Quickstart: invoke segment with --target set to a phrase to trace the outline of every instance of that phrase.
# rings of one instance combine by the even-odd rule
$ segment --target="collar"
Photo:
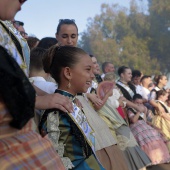
[[[163,90],[163,88],[161,89],[157,86],[156,85],[154,89],[157,91],[162,90]]]
[[[118,82],[120,82],[125,85],[128,86],[129,86],[128,83],[123,81],[119,79]]]
[[[72,100],[70,101],[74,101],[76,96],[75,96],[68,92],[60,89],[56,89],[55,93],[58,93],[69,98],[70,99]]]

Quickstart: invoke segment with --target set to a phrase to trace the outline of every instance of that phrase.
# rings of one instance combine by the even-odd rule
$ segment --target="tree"
[[[96,15],[93,19],[91,18],[88,19],[87,30],[82,34],[82,38],[79,45],[89,53],[95,55],[100,63],[105,61],[109,61],[113,63],[117,67],[124,65],[130,66],[131,68],[138,69],[147,73],[145,74],[155,73],[159,72],[159,64],[155,58],[151,60],[150,56],[150,52],[148,46],[149,41],[150,43],[150,38],[148,37],[150,28],[150,25],[148,21],[148,16],[143,13],[138,11],[138,8],[134,0],[132,0],[131,7],[130,11],[117,5],[102,4],[101,9],[101,14]]]
[[[169,59],[170,50],[169,46],[170,42],[170,1],[168,0],[160,0],[162,1],[156,0],[148,0],[149,6],[149,11],[150,15],[149,16],[149,20],[151,24],[150,29],[150,35],[151,39],[149,43],[150,53],[151,57],[154,58],[156,57],[160,63],[161,65],[161,69],[163,72],[168,71],[170,71],[170,57]]]

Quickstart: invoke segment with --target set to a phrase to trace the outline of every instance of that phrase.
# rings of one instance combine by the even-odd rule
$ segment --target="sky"
[[[18,12],[16,16],[15,15],[15,20],[23,21],[25,30],[29,35],[33,35],[40,39],[47,36],[54,37],[59,20],[60,19],[75,19],[75,21],[78,27],[80,33],[86,30],[87,19],[90,18],[94,18],[96,14],[100,14],[101,4],[105,3],[110,4],[118,4],[121,6],[125,7],[129,7],[130,0],[59,0],[29,0],[22,6],[22,10]]]

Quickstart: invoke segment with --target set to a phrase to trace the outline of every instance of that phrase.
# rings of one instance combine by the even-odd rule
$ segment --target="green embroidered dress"
[[[53,109],[55,110],[46,110],[41,119],[39,127],[40,133],[44,132],[48,133],[48,136],[51,140],[55,148],[62,160],[66,168],[66,169],[85,170],[104,170],[104,169],[97,160],[92,149],[92,145],[93,139],[90,139],[91,135],[87,136],[85,134],[88,129],[92,127],[90,127],[84,114],[74,103],[74,96],[69,93],[65,91],[60,90],[56,90],[56,93],[59,93],[70,98],[73,102],[74,108],[74,113],[72,113],[73,117],[75,112],[75,110],[79,109],[79,111],[77,115],[77,117],[73,118],[70,113],[65,113],[59,110]],[[86,130],[83,131],[80,127],[80,123],[84,126]],[[89,133],[91,134],[93,130]]]

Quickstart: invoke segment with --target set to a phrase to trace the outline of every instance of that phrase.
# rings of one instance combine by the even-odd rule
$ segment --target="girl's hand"
[[[103,101],[95,94],[88,93],[87,96],[87,97],[93,104],[97,106],[101,106],[103,103]]]

